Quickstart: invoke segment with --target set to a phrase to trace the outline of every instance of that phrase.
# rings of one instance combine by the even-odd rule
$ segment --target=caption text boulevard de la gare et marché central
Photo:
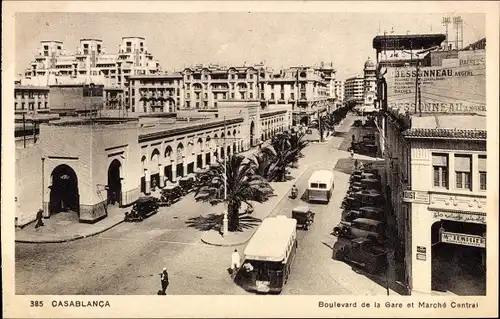
[[[479,308],[479,302],[458,302],[454,301],[448,302],[405,302],[403,303],[391,302],[334,302],[318,301],[318,308],[385,308],[390,308],[394,309],[403,308],[465,308],[469,309],[472,308]]]

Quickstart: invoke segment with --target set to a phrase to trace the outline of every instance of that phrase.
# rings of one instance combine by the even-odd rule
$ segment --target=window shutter
[[[433,155],[432,158],[432,165],[435,166],[447,166],[447,156],[445,155]]]
[[[460,172],[470,172],[471,170],[471,157],[469,156],[455,156],[455,171]]]
[[[486,172],[487,170],[487,165],[486,156],[479,156],[478,159],[478,171],[482,172]]]

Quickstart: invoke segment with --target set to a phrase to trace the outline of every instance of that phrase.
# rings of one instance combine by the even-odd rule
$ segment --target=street
[[[185,223],[189,218],[210,212],[219,213],[221,208],[195,202],[192,193],[169,208],[161,208],[159,213],[139,223],[123,223],[97,236],[66,243],[52,244],[16,244],[16,294],[58,294],[155,295],[160,287],[160,274],[162,267],[168,267],[170,283],[166,294],[200,295],[228,294],[248,294],[233,283],[227,271],[232,251],[236,248],[242,254],[246,244],[234,247],[220,247],[203,244],[200,239],[202,232],[193,228],[188,228]],[[281,294],[358,295],[383,295],[387,292],[384,287],[356,272],[349,265],[332,259],[332,246],[336,239],[331,233],[334,226],[339,222],[341,214],[340,204],[347,190],[349,175],[335,170],[335,187],[329,205],[314,204],[309,205],[316,214],[314,226],[308,231],[298,230],[298,248],[290,278]],[[301,196],[307,187],[307,182],[313,171],[319,169],[333,169],[338,159],[350,157],[348,152],[337,150],[344,138],[335,136],[327,143],[311,143],[305,150],[301,164],[310,166],[296,182]],[[285,196],[270,215],[284,214],[291,215],[291,209],[301,202],[300,198],[292,200]],[[348,117],[344,126],[347,132],[354,118]]]

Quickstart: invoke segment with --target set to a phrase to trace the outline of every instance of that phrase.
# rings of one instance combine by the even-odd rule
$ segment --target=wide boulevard
[[[212,212],[220,212],[221,207],[195,202],[191,194],[169,208],[162,208],[159,213],[141,223],[123,223],[97,236],[66,243],[52,244],[16,244],[16,294],[26,294],[155,295],[160,287],[159,273],[164,266],[169,269],[170,285],[166,293],[189,295],[222,294],[227,295],[247,293],[232,282],[226,270],[230,265],[231,252],[236,248],[242,253],[246,244],[235,247],[218,247],[205,244],[200,240],[202,232],[193,228],[188,228],[185,223],[189,218]],[[335,170],[335,186],[332,198],[328,205],[314,204],[310,206],[316,214],[315,223],[309,231],[298,230],[299,244],[291,275],[282,294],[332,295],[383,295],[387,292],[384,287],[355,271],[349,265],[332,259],[332,246],[336,239],[331,234],[334,225],[340,220],[340,204],[346,192],[349,175]],[[349,153],[337,149],[345,137],[335,136],[326,143],[313,143],[304,150],[305,156],[300,165],[306,165],[307,169],[295,182],[302,195],[313,171],[317,169],[333,169],[339,159],[349,157]],[[285,196],[272,211],[271,215],[284,214],[290,215],[292,207],[305,203],[299,198],[292,200]],[[354,118],[348,117],[342,127],[347,132]]]

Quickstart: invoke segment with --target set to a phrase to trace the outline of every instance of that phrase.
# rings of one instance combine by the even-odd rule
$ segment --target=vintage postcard
[[[498,140],[499,8],[497,2],[184,1],[5,1],[2,7],[2,226],[3,316],[7,318],[34,318],[329,317],[498,317]]]

